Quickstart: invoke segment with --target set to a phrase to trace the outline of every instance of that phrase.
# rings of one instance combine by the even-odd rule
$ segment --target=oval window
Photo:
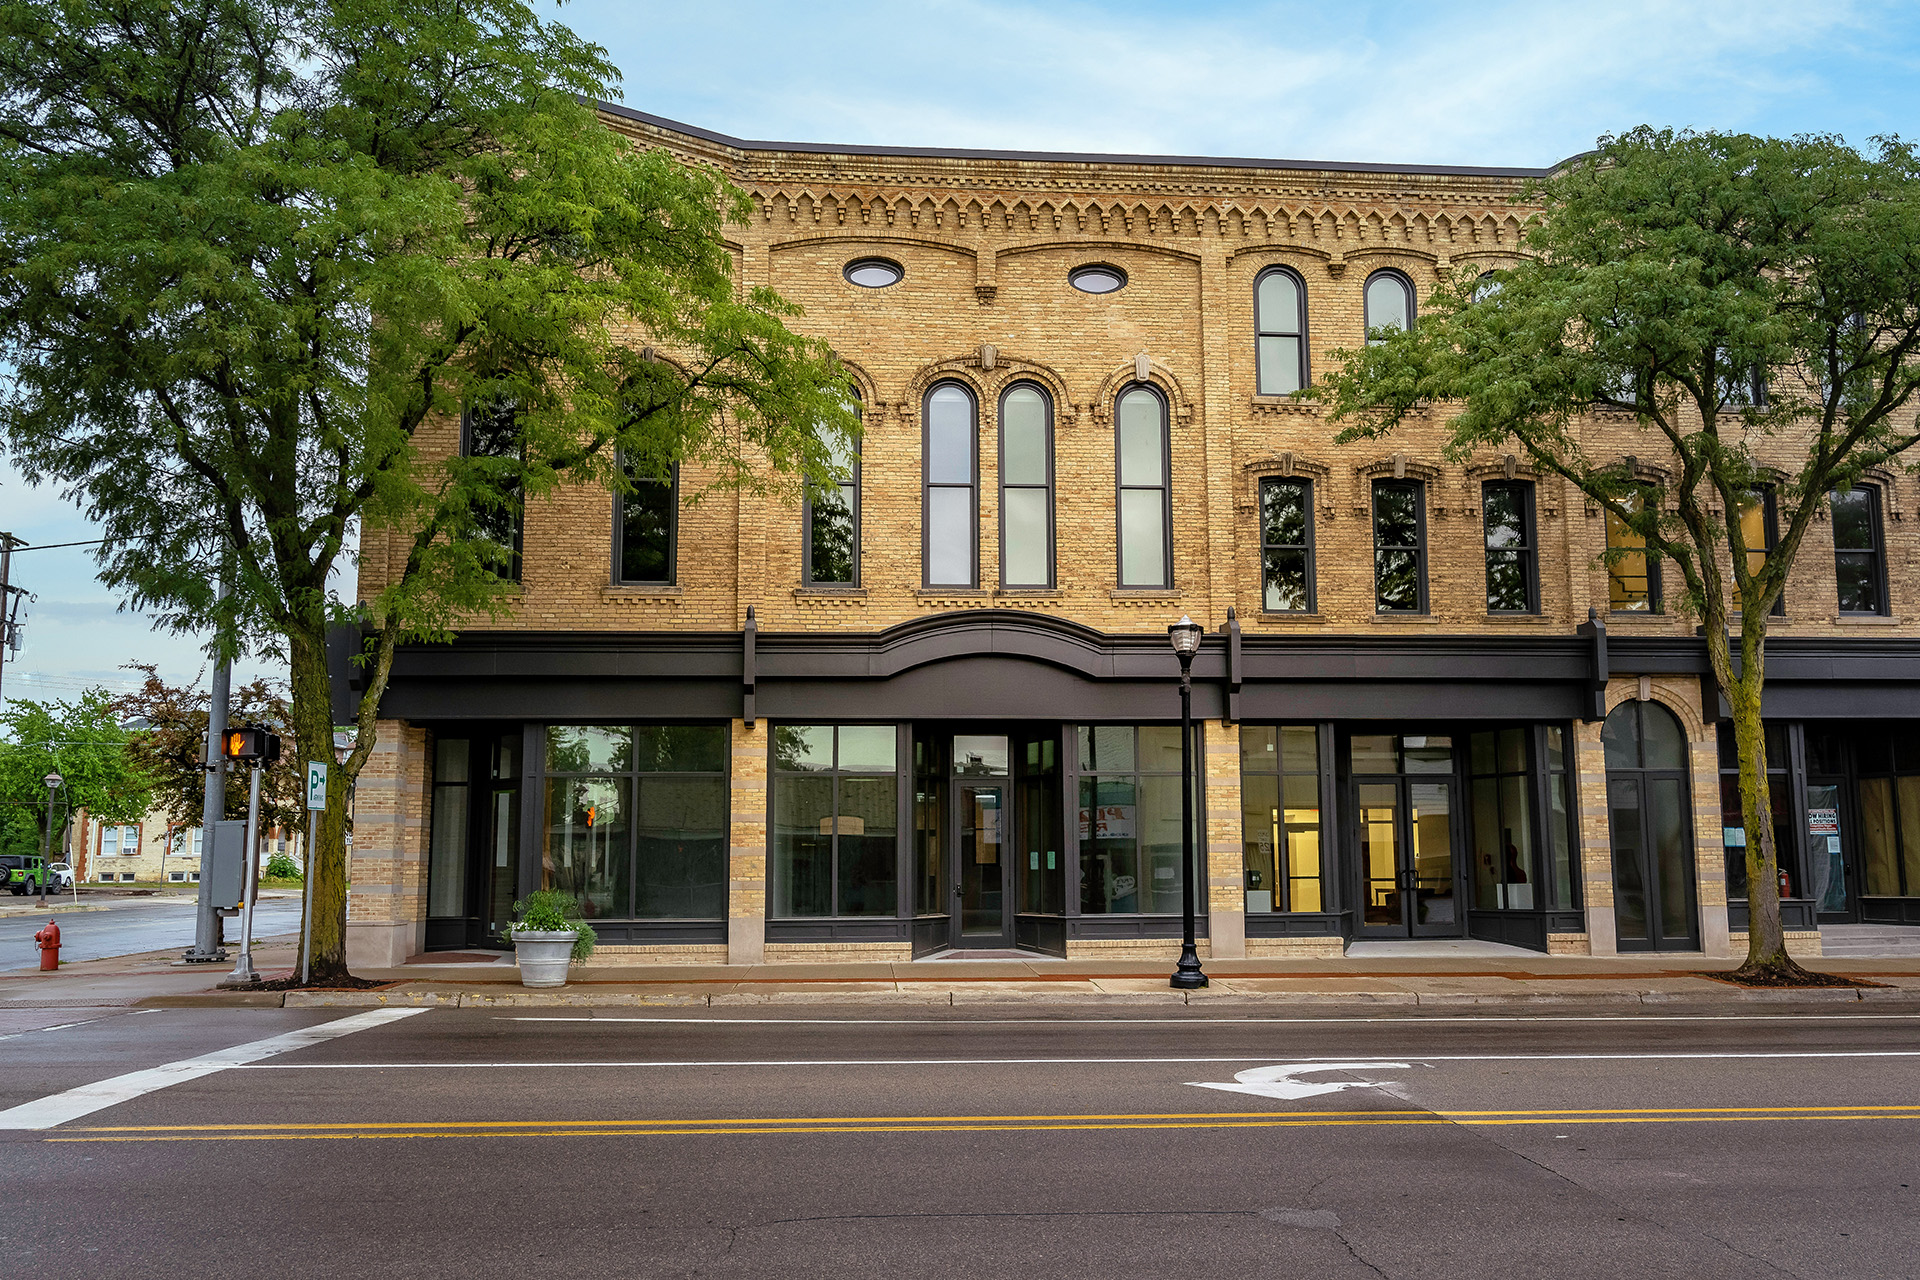
[[[1096,264],[1079,267],[1070,272],[1069,281],[1076,289],[1089,294],[1104,294],[1117,291],[1126,285],[1126,275],[1120,268],[1103,264]]]
[[[844,268],[844,276],[850,283],[867,288],[884,288],[900,281],[905,273],[899,263],[880,258],[867,258],[851,262]]]

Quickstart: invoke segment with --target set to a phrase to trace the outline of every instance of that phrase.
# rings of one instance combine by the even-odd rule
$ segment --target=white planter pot
[[[579,935],[575,930],[557,931],[525,931],[512,934],[523,986],[531,988],[552,988],[565,986],[572,949]]]

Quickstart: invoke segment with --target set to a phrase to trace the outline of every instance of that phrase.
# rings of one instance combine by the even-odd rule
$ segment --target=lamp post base
[[[1168,982],[1171,989],[1189,990],[1204,988],[1210,985],[1209,980],[1202,970],[1201,963],[1193,946],[1189,944],[1184,947],[1174,973]]]

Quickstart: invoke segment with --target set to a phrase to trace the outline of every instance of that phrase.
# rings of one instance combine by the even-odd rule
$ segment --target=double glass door
[[[1462,935],[1464,931],[1455,864],[1455,783],[1449,778],[1363,776],[1354,778],[1354,804],[1357,820],[1363,913],[1358,932],[1361,937],[1394,938]]]

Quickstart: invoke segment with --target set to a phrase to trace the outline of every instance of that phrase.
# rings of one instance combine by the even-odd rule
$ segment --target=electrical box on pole
[[[213,824],[211,841],[203,842],[202,882],[208,884],[213,907],[220,912],[232,912],[239,909],[245,898],[246,868],[247,863],[246,832],[247,823],[243,820],[224,820]]]

